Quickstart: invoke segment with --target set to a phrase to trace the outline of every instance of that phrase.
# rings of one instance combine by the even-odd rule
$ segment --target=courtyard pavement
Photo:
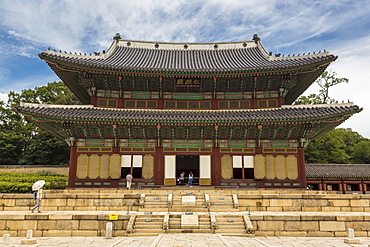
[[[352,246],[359,247],[366,247],[370,246],[370,237],[359,237],[360,244],[347,244],[343,241],[347,238],[337,237],[260,237],[250,238],[246,237],[226,236],[219,234],[161,234],[157,236],[143,237],[115,237],[111,239],[106,239],[103,237],[43,237],[35,238],[38,243],[31,245],[21,245],[22,237],[10,237],[10,245],[4,245],[0,244],[0,246],[8,247],[12,246],[17,247],[25,246],[36,247],[108,247],[207,247],[242,247],[246,246],[259,247],[273,247],[277,246],[282,247],[344,247]]]

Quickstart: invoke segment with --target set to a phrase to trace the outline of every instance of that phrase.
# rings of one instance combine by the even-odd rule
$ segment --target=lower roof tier
[[[307,177],[312,178],[324,178],[322,177],[331,178],[370,178],[370,164],[306,164],[306,171]]]
[[[123,109],[101,108],[88,105],[44,105],[24,103],[16,108],[19,113],[31,119],[31,121],[59,137],[67,139],[71,137],[80,138],[109,138],[146,139],[157,138],[180,139],[289,139],[303,139],[310,141],[339,125],[352,115],[361,111],[360,107],[351,103],[327,105],[312,105],[284,106],[280,108],[233,110],[178,110],[148,109]]]

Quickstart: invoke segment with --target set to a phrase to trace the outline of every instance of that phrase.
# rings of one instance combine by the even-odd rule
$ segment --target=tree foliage
[[[368,140],[364,140],[359,142],[354,146],[353,155],[353,161],[354,163],[365,164],[370,164],[370,141]]]
[[[69,148],[65,142],[33,124],[26,118],[16,113],[13,109],[22,102],[44,104],[61,104],[65,105],[72,104],[79,104],[78,100],[72,92],[61,82],[53,82],[43,86],[23,90],[19,93],[12,91],[8,94],[8,103],[0,102],[0,165],[55,165],[68,164],[69,160]]]
[[[324,163],[341,164],[357,164],[370,163],[370,140],[363,137],[361,135],[349,128],[345,129],[339,128],[340,129],[335,129],[328,132],[322,136],[312,141],[305,149],[305,157],[306,163],[319,163],[326,164]]]
[[[331,88],[336,85],[343,83],[348,83],[350,79],[344,78],[337,78],[337,73],[333,71],[325,71],[316,79],[315,83],[320,87],[319,93],[317,94],[311,94],[308,96],[302,96],[295,101],[295,104],[329,104],[338,103],[338,101],[330,97],[329,93]]]

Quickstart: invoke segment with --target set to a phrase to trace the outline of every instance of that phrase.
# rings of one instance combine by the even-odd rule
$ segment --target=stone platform
[[[109,220],[109,213],[117,213],[119,220],[113,222],[114,236],[127,236],[126,231],[129,220],[132,215],[136,215],[137,217],[148,218],[157,217],[161,218],[160,225],[162,226],[164,216],[166,213],[162,212],[154,213],[150,216],[140,212],[123,212],[89,211],[81,212],[71,211],[51,212],[33,213],[26,211],[17,211],[15,212],[0,212],[0,237],[4,234],[9,234],[13,237],[22,237],[26,236],[26,231],[32,229],[34,237],[49,237],[58,236],[62,237],[77,236],[88,236],[92,237],[101,236],[105,236],[105,228],[106,224]],[[355,229],[355,237],[370,237],[370,213],[350,212],[352,213],[342,212],[333,213],[331,212],[253,212],[249,217],[255,230],[255,236],[325,237],[346,237],[348,228]],[[228,213],[220,212],[210,214],[215,216],[217,221],[220,225],[223,219],[236,219],[248,214],[246,212],[234,213]],[[223,223],[229,225],[215,231],[225,235],[236,235],[243,236],[245,232],[239,232],[232,227],[233,223]],[[208,213],[198,213],[199,216],[208,216]],[[163,230],[151,235],[157,235],[165,232]],[[181,213],[173,213],[172,215],[181,215]],[[230,227],[230,232],[225,231]],[[213,233],[210,230],[206,233]],[[177,233],[181,233],[180,229]]]
[[[370,195],[355,195],[328,193],[313,191],[254,190],[208,189],[193,187],[193,188],[150,190],[81,190],[47,191],[43,204],[41,213],[30,213],[29,208],[35,204],[31,194],[0,194],[0,235],[9,234],[13,237],[25,237],[27,230],[33,230],[35,237],[92,237],[105,236],[106,223],[110,221],[110,214],[118,214],[118,219],[113,221],[113,235],[117,237],[130,236],[134,237],[145,236],[157,236],[164,233],[175,234],[217,234],[239,236],[320,237],[346,237],[348,228],[354,229],[356,237],[370,237],[370,211],[369,207]],[[192,215],[198,220],[193,222],[191,227],[183,227],[182,221],[183,215]],[[192,197],[192,205],[183,205],[184,196]]]

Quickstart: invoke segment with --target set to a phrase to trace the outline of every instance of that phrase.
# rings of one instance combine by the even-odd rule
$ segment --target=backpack
[[[34,191],[33,194],[34,199],[36,200],[37,198],[37,191]]]

